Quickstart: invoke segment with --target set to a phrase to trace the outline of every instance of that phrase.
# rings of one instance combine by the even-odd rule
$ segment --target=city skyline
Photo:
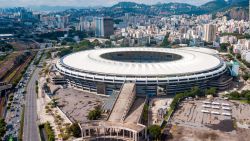
[[[119,2],[125,2],[123,1],[129,2],[133,2],[147,4],[167,3],[172,2],[182,3],[186,3],[194,5],[200,5],[213,0],[199,0],[201,1],[193,0],[188,1],[182,0],[156,0],[158,1],[152,0],[94,0],[90,1],[84,0],[63,0],[65,1],[57,0],[52,1],[46,0],[41,1],[29,0],[0,0],[1,5],[0,6],[1,7],[6,7],[25,6],[39,6],[43,5],[54,6],[69,6],[82,7],[105,6],[110,6]]]
[[[250,13],[250,0],[105,0],[0,0],[0,130],[0,140],[9,141],[13,140],[34,141],[44,140],[57,141],[96,141],[102,140],[111,141],[115,140],[124,141],[180,140],[185,141],[191,140],[236,141],[247,141],[250,137]]]

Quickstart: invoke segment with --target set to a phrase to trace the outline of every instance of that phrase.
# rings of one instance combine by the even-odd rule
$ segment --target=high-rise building
[[[79,30],[82,31],[84,30],[84,23],[85,21],[84,17],[80,17],[80,21],[78,27],[79,25]]]
[[[64,16],[56,15],[57,28],[65,29],[67,26],[69,22],[69,16],[68,15]]]
[[[112,18],[102,17],[96,17],[95,20],[95,36],[98,37],[110,37],[110,34],[111,36],[114,32],[114,26],[113,28],[114,23]]]
[[[95,20],[95,36],[100,37],[103,35],[104,35],[103,20],[104,19],[100,17],[96,17]]]
[[[216,40],[216,35],[217,29],[216,25],[210,24],[205,24],[204,27],[204,40],[207,42],[212,42]]]

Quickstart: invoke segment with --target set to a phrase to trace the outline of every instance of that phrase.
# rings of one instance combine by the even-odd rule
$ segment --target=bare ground
[[[167,140],[172,141],[249,141],[250,137],[250,130],[248,129],[238,129],[234,132],[227,133],[216,130],[210,130],[193,128],[189,127],[177,126],[173,126],[171,129],[172,138]]]

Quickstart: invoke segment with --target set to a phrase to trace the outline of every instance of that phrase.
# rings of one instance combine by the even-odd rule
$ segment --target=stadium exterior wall
[[[227,75],[228,69],[225,62],[222,61],[214,68],[197,73],[189,74],[161,76],[144,76],[146,75],[140,76],[125,76],[105,74],[98,73],[85,71],[71,67],[63,62],[64,57],[57,62],[56,67],[59,72],[66,78],[69,84],[75,87],[85,90],[98,93],[99,94],[103,94],[108,95],[112,94],[113,90],[119,90],[123,83],[128,82],[133,82],[136,84],[136,88],[137,94],[142,95],[156,95],[160,87],[167,94],[174,94],[178,93],[183,92],[190,89],[195,86],[199,86],[202,90],[211,86],[212,83],[214,87],[224,85],[223,89],[229,87],[231,81],[219,82],[215,81],[217,80],[225,75]]]

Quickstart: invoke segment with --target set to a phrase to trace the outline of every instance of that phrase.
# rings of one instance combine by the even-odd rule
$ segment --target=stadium
[[[90,50],[73,53],[63,57],[56,63],[56,68],[64,77],[70,85],[81,89],[97,93],[98,94],[111,95],[114,90],[119,90],[123,84],[127,82],[136,84],[136,94],[141,95],[150,95],[148,96],[156,95],[160,93],[170,94],[174,94],[186,91],[195,86],[205,89],[209,87],[216,87],[219,89],[224,89],[228,88],[232,80],[229,74],[228,68],[225,62],[218,56],[218,52],[212,49],[200,48],[179,48],[175,49],[159,48],[137,47],[132,47],[128,48],[114,48]]]

